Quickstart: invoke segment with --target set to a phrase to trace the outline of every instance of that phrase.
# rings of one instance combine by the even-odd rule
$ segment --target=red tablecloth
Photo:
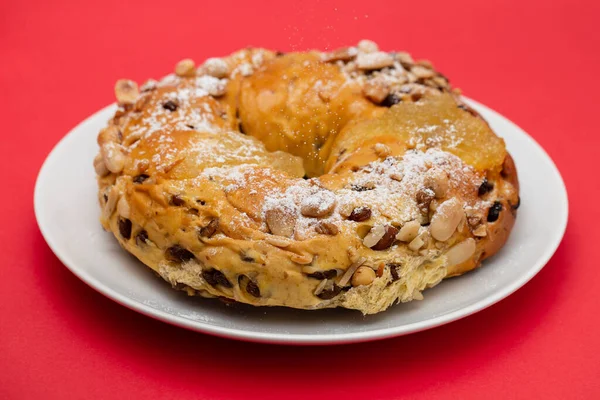
[[[0,2],[0,185],[0,248],[2,253],[0,287],[0,399],[202,398],[207,399],[310,399],[363,398],[537,399],[600,398],[600,268],[595,250],[600,248],[598,167],[600,144],[597,125],[600,101],[600,4],[597,0],[423,1],[295,1],[247,2],[182,0],[160,1]],[[113,100],[113,81],[124,76],[141,81],[170,72],[177,60],[187,57],[199,60],[250,45],[287,50],[332,47],[356,42],[371,37],[385,49],[404,49],[432,60],[463,92],[504,114],[529,132],[552,155],[566,182],[570,198],[570,219],[565,239],[549,264],[524,288],[493,307],[458,322],[410,336],[366,344],[325,347],[285,347],[236,342],[187,331],[147,318],[108,300],[75,278],[48,249],[36,225],[32,208],[32,190],[39,167],[55,143],[78,122]]]

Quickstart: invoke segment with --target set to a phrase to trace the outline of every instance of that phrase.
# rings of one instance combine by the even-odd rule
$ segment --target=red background
[[[597,179],[599,141],[597,127],[600,86],[600,2],[594,0],[433,1],[299,1],[248,2],[184,0],[161,1],[25,2],[4,0],[0,2],[0,176],[2,181],[0,239],[2,262],[0,284],[0,398],[15,399],[199,398],[218,399],[451,398],[455,399],[484,398],[600,398],[600,283],[597,259],[600,186]],[[387,50],[402,48],[429,59],[468,95],[499,111],[529,132],[552,156],[565,179],[570,198],[570,219],[564,241],[549,264],[529,284],[504,301],[464,320],[414,335],[372,343],[327,347],[292,347],[251,344],[210,337],[160,323],[117,305],[80,282],[54,257],[42,238],[32,214],[32,192],[38,168],[55,143],[81,120],[113,100],[113,81],[124,76],[140,81],[170,72],[178,59],[223,55],[249,44],[283,50],[332,47],[354,43],[368,36]]]

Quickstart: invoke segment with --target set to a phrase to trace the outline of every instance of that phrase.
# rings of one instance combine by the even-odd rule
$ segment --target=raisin
[[[139,174],[133,178],[133,182],[138,184],[142,183],[147,179],[149,178],[149,175],[145,174]]]
[[[146,242],[148,239],[148,235],[146,231],[145,230],[141,230],[136,236],[136,244],[139,246],[146,244]]]
[[[185,201],[181,196],[177,195],[172,195],[174,196],[171,196],[169,203],[174,206],[183,206],[185,205]]]
[[[246,254],[242,254],[241,256],[241,260],[245,262],[251,262],[249,263],[255,262],[255,259],[253,257],[249,256]]]
[[[336,277],[337,275],[337,270],[335,269],[329,269],[331,270],[321,271],[317,271],[306,275],[308,277],[321,280],[326,279],[332,279]]]
[[[129,239],[131,238],[132,226],[132,222],[128,219],[124,218],[120,218],[118,222],[119,231],[121,235],[124,239]]]
[[[221,271],[214,269],[206,270],[202,271],[202,277],[206,280],[208,284],[214,287],[220,285],[226,288],[232,288],[232,285],[226,277]]]
[[[362,206],[360,207],[354,208],[351,213],[348,217],[349,220],[357,222],[361,222],[367,220],[371,217],[372,213],[370,209],[370,208]]]
[[[213,219],[204,227],[203,227],[199,230],[199,234],[201,237],[205,237],[209,238],[213,236],[216,232],[218,230],[219,224],[219,220],[217,219]]]
[[[392,278],[392,282],[399,280],[400,278],[398,270],[401,266],[400,264],[396,263],[390,263],[386,265],[389,267]]]
[[[381,103],[381,106],[388,107],[390,107],[401,102],[402,98],[397,95],[393,93],[387,95]]]
[[[494,186],[494,184],[489,182],[488,181],[485,177],[478,190],[478,195],[481,196],[493,190]]]
[[[173,262],[179,262],[181,263],[189,261],[195,258],[194,254],[188,250],[184,248],[179,245],[174,245],[166,250],[165,255],[167,259]]]
[[[261,295],[260,290],[258,286],[255,282],[249,280],[246,286],[246,291],[251,295],[257,298],[259,298]]]
[[[500,212],[501,212],[503,208],[502,204],[498,201],[495,201],[493,205],[490,208],[488,213],[487,220],[489,222],[494,222],[498,220]]]
[[[327,300],[331,299],[335,297],[341,292],[342,289],[343,288],[337,285],[335,283],[331,289],[328,289],[324,290],[316,296],[320,298],[320,299]]]
[[[164,103],[163,104],[163,108],[172,112],[177,110],[179,106],[178,105],[175,101],[171,100],[169,100]]]

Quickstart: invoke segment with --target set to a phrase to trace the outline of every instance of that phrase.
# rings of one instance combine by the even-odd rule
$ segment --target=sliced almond
[[[410,242],[414,240],[418,236],[419,232],[421,226],[419,222],[415,220],[407,222],[403,225],[396,236],[397,239],[404,242]]]
[[[411,68],[410,72],[415,75],[418,79],[426,79],[431,78],[435,76],[435,72],[431,69],[419,65],[415,65],[415,66]]]
[[[309,264],[313,261],[314,257],[313,255],[308,253],[296,254],[294,252],[294,254],[290,256],[291,262],[292,261],[298,264],[305,265]]]
[[[266,211],[265,214],[265,219],[268,227],[273,235],[288,237],[292,236],[294,232],[297,217],[292,211],[284,208],[274,208]]]
[[[388,53],[377,51],[379,52],[367,53],[359,53],[356,59],[356,64],[359,69],[364,70],[375,70],[384,68],[392,66],[394,62],[393,58]]]
[[[110,218],[116,207],[117,203],[119,199],[120,193],[116,186],[113,186],[108,193],[107,198],[108,196],[108,198],[103,211],[103,217],[106,219],[110,219]]]
[[[363,39],[358,43],[357,47],[360,52],[369,53],[373,53],[379,51],[379,46],[374,42],[370,40]]]
[[[414,251],[418,251],[425,243],[425,242],[421,236],[418,236],[410,242],[408,246],[410,250]]]
[[[451,247],[446,254],[448,261],[448,267],[460,264],[466,261],[471,257],[472,257],[476,249],[476,243],[473,238],[469,238]]]
[[[265,237],[265,241],[272,245],[276,247],[283,248],[285,248],[289,246],[292,242],[291,240],[281,236],[277,236],[269,235]]]
[[[354,47],[346,47],[338,49],[328,53],[324,53],[321,58],[323,62],[347,61],[354,59],[358,53],[358,50]]]
[[[125,218],[130,218],[130,207],[127,201],[123,195],[119,200],[117,204],[117,213],[121,216]]]
[[[464,214],[462,202],[455,198],[452,198],[442,203],[437,209],[431,220],[430,229],[432,237],[439,241],[446,241],[454,234]]]
[[[123,170],[126,158],[120,146],[114,143],[106,143],[101,146],[101,153],[104,163],[109,171],[113,173],[119,173]]]

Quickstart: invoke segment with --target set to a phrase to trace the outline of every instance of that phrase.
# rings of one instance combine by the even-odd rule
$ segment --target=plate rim
[[[553,160],[540,144],[524,130],[495,110],[481,103],[466,97],[462,97],[477,109],[482,109],[499,117],[534,146],[547,161],[557,181],[561,200],[561,221],[552,241],[530,269],[524,274],[499,290],[494,294],[468,305],[439,316],[403,325],[375,329],[371,331],[330,334],[298,334],[246,331],[238,328],[229,328],[188,319],[157,309],[118,292],[89,275],[86,271],[78,268],[65,252],[58,251],[58,245],[40,221],[42,216],[40,186],[46,175],[50,164],[60,149],[67,145],[82,127],[100,114],[116,106],[114,103],[102,108],[86,118],[75,126],[55,144],[44,160],[37,175],[33,194],[34,210],[37,225],[44,239],[54,254],[70,272],[94,290],[117,303],[151,318],[190,330],[220,337],[253,342],[279,344],[312,345],[339,344],[355,343],[378,340],[405,335],[437,327],[464,318],[489,307],[504,299],[522,287],[541,271],[557,250],[564,236],[568,224],[569,208],[568,193],[563,179]]]

